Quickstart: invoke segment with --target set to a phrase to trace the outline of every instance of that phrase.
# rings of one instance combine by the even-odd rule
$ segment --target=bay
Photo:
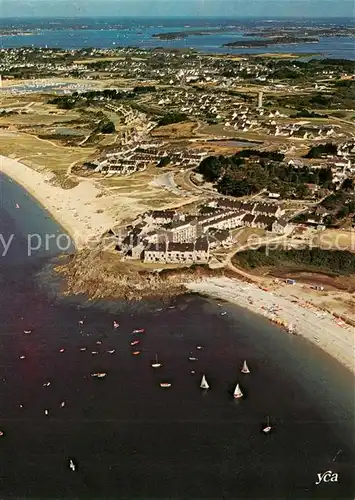
[[[0,439],[0,485],[3,498],[286,498],[350,498],[354,491],[353,470],[355,453],[354,434],[354,378],[341,365],[305,340],[289,335],[257,316],[236,306],[190,295],[183,296],[168,303],[111,301],[91,303],[84,297],[63,297],[58,293],[63,283],[51,270],[58,251],[55,245],[28,255],[27,234],[61,234],[64,230],[18,185],[1,175],[0,190],[0,234],[16,236],[6,256],[0,258],[0,429],[5,433]],[[316,485],[317,474],[330,470],[339,474],[339,482]],[[230,393],[238,381],[245,395],[239,402],[234,400]],[[207,394],[199,389],[200,377],[205,373],[211,387]],[[260,430],[268,415],[274,431],[266,437]],[[141,355],[133,356],[130,341],[140,338]],[[150,365],[157,353],[164,367],[153,371]],[[69,456],[77,459],[78,471],[72,472],[68,466]],[[252,374],[242,376],[240,369],[246,358]],[[100,371],[108,373],[104,380],[93,379],[89,374]],[[165,380],[172,382],[171,389],[162,389],[159,384]],[[132,334],[132,330],[145,328],[145,334]],[[187,360],[191,353],[199,359],[194,362]],[[113,329],[113,320],[119,321],[119,328]],[[32,334],[23,334],[24,329],[32,329]]]

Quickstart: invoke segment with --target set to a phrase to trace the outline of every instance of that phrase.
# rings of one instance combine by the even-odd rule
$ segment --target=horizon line
[[[149,15],[134,16],[130,15],[119,15],[115,16],[109,15],[103,15],[99,16],[95,15],[86,15],[82,16],[78,15],[72,16],[53,16],[47,15],[43,16],[39,15],[10,16],[4,15],[1,19],[75,19],[148,19],[230,19],[234,20],[241,19],[261,19],[271,21],[281,19],[315,19],[319,20],[326,19],[338,19],[347,20],[350,22],[355,23],[355,19],[344,16],[302,16],[294,16],[290,15],[286,16],[273,16],[269,17],[263,16],[243,16],[243,15],[236,17],[234,15],[222,16],[204,16],[192,15],[186,16],[166,15],[162,16],[156,15],[153,16]]]

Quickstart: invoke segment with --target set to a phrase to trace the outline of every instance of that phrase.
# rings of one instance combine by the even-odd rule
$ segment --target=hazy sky
[[[253,16],[270,18],[275,17],[343,17],[354,18],[354,0],[101,0],[0,0],[0,19],[4,17],[74,17],[97,16],[166,17],[231,17],[235,18]]]

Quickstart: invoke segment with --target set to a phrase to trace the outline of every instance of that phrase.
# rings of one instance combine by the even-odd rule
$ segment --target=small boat
[[[234,391],[233,395],[235,399],[239,399],[239,398],[243,397],[243,394],[239,386],[239,384],[237,384]]]
[[[115,353],[115,349],[107,351],[110,355],[111,354]]]
[[[66,404],[65,401],[62,401],[60,405],[60,406],[62,409],[65,405]]]
[[[18,210],[20,208],[19,204],[15,203],[17,204],[15,205]]]
[[[144,327],[143,329],[136,329],[131,332],[134,334],[144,333],[145,331]]]
[[[135,351],[131,354],[134,355],[135,355],[135,356],[140,354],[140,351]]]
[[[267,418],[267,425],[262,429],[265,434],[266,432],[266,434],[270,432],[272,429],[272,427],[270,425],[270,420],[268,416]]]
[[[32,332],[32,330],[24,330],[23,333],[26,334],[31,334]]]
[[[51,384],[51,382],[47,382],[43,384],[43,387],[49,387]]]
[[[119,327],[119,323],[116,321],[114,321],[113,324],[114,329],[117,329]]]
[[[197,346],[196,347],[197,350],[202,350],[203,348],[203,346],[199,345]]]
[[[46,409],[45,408],[44,413],[47,417],[49,415],[49,411]]]
[[[92,377],[97,378],[102,378],[106,377],[107,373],[103,372],[97,372],[99,373],[95,373],[91,374]]]
[[[174,309],[177,307],[175,306],[169,306],[168,309]]]
[[[158,355],[156,354],[155,362],[150,365],[154,368],[158,368],[162,366],[162,365],[158,360]]]
[[[23,355],[18,357],[20,358],[19,359],[23,360],[24,358],[25,360],[25,356]]]
[[[241,370],[241,373],[248,374],[250,373],[250,371],[247,365],[246,360],[244,360],[243,366]]]
[[[83,325],[84,323],[84,321],[83,320],[79,320],[78,323],[79,325]]]
[[[172,384],[167,382],[161,382],[160,385],[160,387],[164,388],[168,388],[171,387]]]
[[[64,348],[60,349],[59,353],[60,352],[61,353],[65,352],[65,350]]]
[[[4,435],[4,432],[2,431],[0,431],[0,437]]]
[[[81,348],[80,347],[80,351],[83,351],[81,352],[86,351],[87,348],[85,347]]]
[[[76,466],[73,461],[74,460],[69,460],[69,466],[72,471],[75,471],[76,470]]]
[[[228,313],[225,311],[221,313],[221,316],[224,316]]]
[[[189,358],[189,361],[196,361],[199,359],[193,356],[189,356],[188,360]]]
[[[159,308],[154,311],[159,312],[160,312],[164,309],[161,308]]]
[[[99,353],[96,351],[92,351],[92,355],[96,355]]]
[[[131,346],[134,346],[139,344],[141,342],[138,340],[133,341],[131,342]]]
[[[96,343],[97,345],[101,345],[103,343],[101,341],[97,341]]]
[[[196,373],[195,370],[191,370],[190,372],[191,374],[195,374]]]
[[[209,385],[206,379],[205,375],[203,375],[202,378],[200,385],[200,388],[203,389],[209,389]]]

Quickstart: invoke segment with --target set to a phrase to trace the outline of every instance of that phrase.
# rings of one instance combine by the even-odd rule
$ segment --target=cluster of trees
[[[350,217],[355,218],[355,197],[353,193],[353,183],[352,179],[346,179],[343,184],[341,189],[334,193],[333,193],[322,201],[321,206],[332,213],[325,217],[324,222],[327,225],[337,225],[341,221],[346,218]]]
[[[271,250],[263,246],[256,250],[250,250],[238,253],[233,259],[237,264],[247,268],[270,267],[274,267],[283,269],[291,268],[304,271],[309,269],[340,274],[354,274],[355,270],[355,254],[349,251],[331,250],[326,250],[319,248],[292,249],[290,250],[277,249]]]
[[[49,100],[49,103],[57,105],[60,109],[71,109],[85,105],[92,104],[96,101],[98,101],[102,98],[106,100],[113,100],[134,99],[140,94],[150,92],[155,92],[156,88],[153,86],[136,86],[132,92],[128,92],[120,91],[115,89],[93,90],[81,93],[75,92],[70,96],[59,96]]]
[[[328,115],[324,114],[319,114],[312,111],[310,111],[306,109],[300,109],[296,114],[292,115],[292,117],[297,118],[328,118]]]
[[[321,145],[311,147],[307,154],[303,157],[308,158],[320,158],[324,155],[336,155],[337,153],[337,144],[327,143],[325,144],[319,144]]]
[[[100,120],[100,121],[94,131],[95,132],[97,133],[108,134],[114,133],[116,131],[114,123],[105,117],[104,119]]]
[[[188,116],[184,113],[178,112],[172,112],[164,115],[158,122],[158,126],[162,126],[181,122],[188,120]]]
[[[252,150],[246,150],[230,157],[220,156],[211,156],[202,160],[197,170],[203,176],[205,181],[215,183],[219,193],[237,197],[255,194],[263,189],[279,193],[283,197],[306,198],[310,194],[307,184],[315,184],[325,189],[332,189],[332,172],[330,168],[324,168],[313,170],[309,167],[295,168],[282,162],[283,155],[277,152],[259,152]],[[255,161],[254,156],[258,156]]]
[[[156,92],[156,87],[154,86],[135,86],[133,90],[134,93],[138,94],[147,93]]]
[[[170,164],[171,162],[171,158],[169,157],[163,157],[159,162],[157,166],[157,167],[162,168]]]

